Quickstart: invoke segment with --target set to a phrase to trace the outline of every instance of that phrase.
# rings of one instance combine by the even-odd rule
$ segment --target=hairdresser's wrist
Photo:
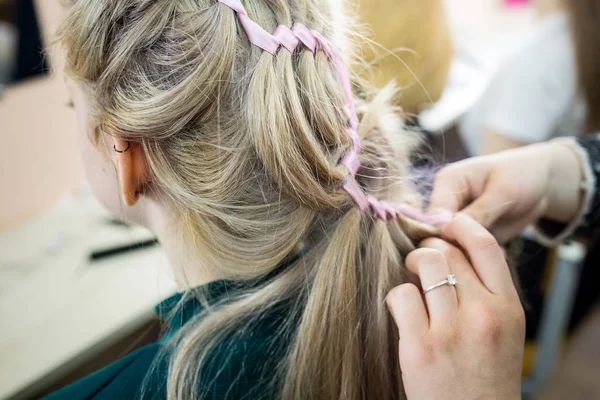
[[[573,222],[578,216],[582,210],[585,191],[583,188],[585,182],[583,160],[576,148],[576,144],[561,140],[557,140],[535,146],[538,147],[539,155],[544,155],[544,159],[549,163],[549,168],[547,198],[547,206],[543,217],[548,219],[567,224]]]

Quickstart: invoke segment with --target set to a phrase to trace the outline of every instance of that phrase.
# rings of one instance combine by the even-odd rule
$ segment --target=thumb
[[[495,223],[511,209],[511,202],[502,200],[502,195],[493,191],[488,190],[483,193],[483,195],[475,200],[469,205],[459,212],[467,215],[489,230]]]
[[[430,201],[430,209],[442,209],[454,212],[458,212],[465,206],[477,198],[484,192],[489,174],[489,169],[485,163],[475,159],[460,162],[443,168],[437,175],[435,181],[433,190]]]

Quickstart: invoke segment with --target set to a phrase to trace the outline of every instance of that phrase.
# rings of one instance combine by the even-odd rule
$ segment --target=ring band
[[[444,286],[456,286],[457,282],[456,278],[453,274],[449,274],[445,280],[431,286],[424,290],[423,293],[424,295],[429,292],[437,288]]]

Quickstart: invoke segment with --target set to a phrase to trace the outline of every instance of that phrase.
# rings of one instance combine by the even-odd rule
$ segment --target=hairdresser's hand
[[[581,200],[580,184],[583,179],[579,159],[573,149],[563,144],[549,143],[533,145],[488,156],[474,158],[451,165],[441,170],[437,177],[430,207],[447,209],[454,212],[461,211],[471,216],[494,234],[502,244],[518,234],[528,225],[543,217],[566,223],[570,222],[575,216],[580,206]]]
[[[525,334],[524,313],[501,249],[491,234],[469,217],[460,214],[442,230],[443,239],[427,239],[420,248],[407,257],[407,267],[420,278],[423,289],[444,280],[450,273],[454,274],[458,282],[455,287],[443,286],[426,293],[424,301],[419,288],[412,284],[400,285],[389,294],[387,302],[399,329],[400,338],[399,347],[402,376],[408,400],[428,399],[455,400],[495,399],[499,400],[520,399],[520,386]]]

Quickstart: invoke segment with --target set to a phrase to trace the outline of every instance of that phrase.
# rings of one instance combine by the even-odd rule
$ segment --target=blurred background
[[[66,106],[69,101],[61,71],[61,61],[54,49],[47,50],[62,14],[59,0],[0,0],[0,398],[34,399],[95,370],[155,339],[160,329],[152,307],[175,290],[166,260],[149,231],[117,222],[96,203],[85,183],[78,148],[74,111]],[[359,43],[358,53],[363,62],[359,72],[380,87],[393,80],[403,89],[395,101],[404,109],[408,127],[422,131],[427,140],[426,156],[416,162],[436,165],[562,136],[575,136],[598,131],[600,80],[593,62],[600,63],[598,33],[581,30],[580,26],[600,30],[600,21],[594,21],[594,13],[586,13],[583,4],[600,9],[598,2],[573,0],[350,0],[370,41]],[[543,248],[525,233],[508,247],[509,258],[518,266],[527,316],[528,341],[522,390],[527,398],[556,399],[600,399],[600,313],[597,284],[600,280],[596,232],[584,232],[574,257],[572,247]]]

